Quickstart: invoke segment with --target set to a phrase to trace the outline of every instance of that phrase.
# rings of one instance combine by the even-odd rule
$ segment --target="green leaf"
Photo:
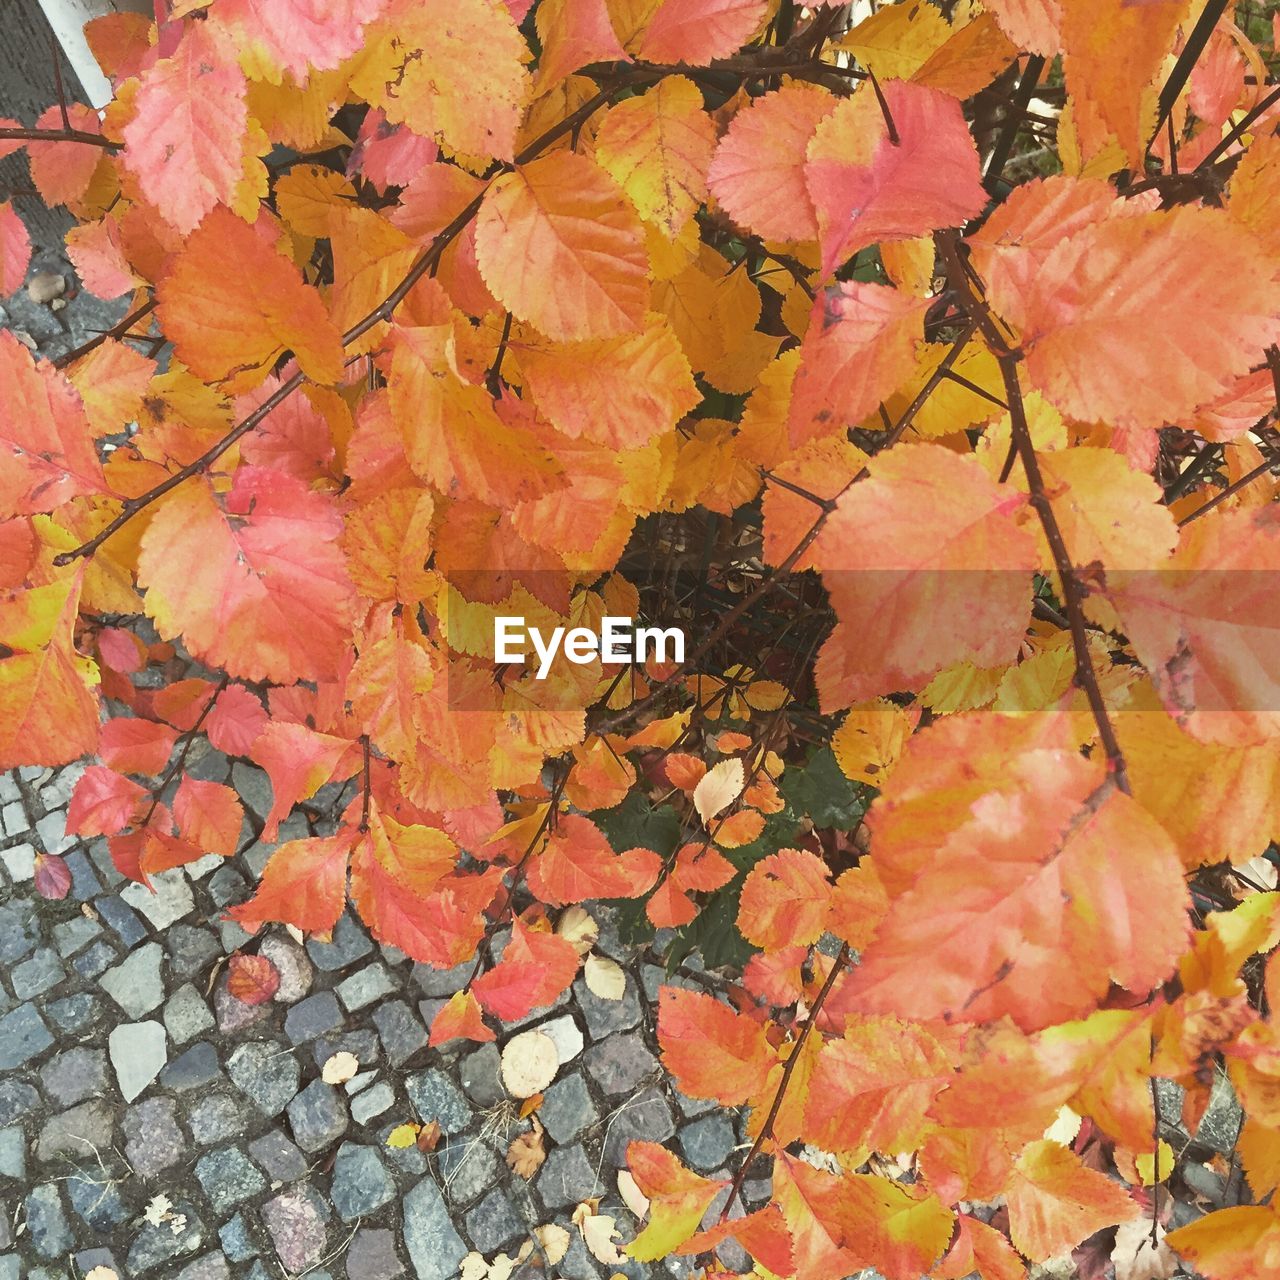
[[[850,781],[840,769],[830,747],[824,747],[814,753],[803,767],[789,766],[780,784],[780,791],[796,814],[809,817],[817,828],[852,829],[862,820],[869,802],[870,791]]]

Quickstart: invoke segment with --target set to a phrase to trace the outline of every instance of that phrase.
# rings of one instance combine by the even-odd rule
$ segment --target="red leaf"
[[[431,1024],[428,1044],[433,1047],[458,1039],[483,1042],[494,1041],[497,1035],[484,1023],[481,1007],[473,994],[468,990],[456,992],[437,1013]]]
[[[346,901],[347,861],[353,843],[358,834],[354,828],[346,828],[333,836],[306,838],[280,845],[267,862],[258,891],[249,901],[230,909],[228,914],[249,932],[254,932],[265,921],[290,923],[307,932],[324,932],[334,928]]]
[[[527,878],[531,889],[539,900],[549,905],[564,905],[596,898],[627,898],[640,896],[654,884],[661,870],[662,860],[656,853],[646,849],[632,849],[616,855],[600,829],[586,817],[570,814],[561,818],[542,852],[532,860]]]
[[[37,891],[42,897],[55,900],[65,898],[70,890],[72,878],[68,865],[61,856],[38,852],[35,857],[34,885]]]
[[[230,959],[228,967],[227,989],[230,995],[247,1005],[261,1005],[270,1000],[278,990],[280,983],[280,974],[274,963],[265,956],[236,953]]]
[[[67,833],[88,836],[115,835],[133,823],[138,815],[139,807],[149,794],[143,787],[102,765],[90,765],[77,782],[68,808]]]
[[[124,773],[157,775],[166,767],[177,738],[177,732],[171,726],[146,719],[117,717],[106,722],[102,728],[98,750],[100,756],[109,767]]]
[[[513,926],[513,933],[499,963],[471,984],[475,996],[487,1011],[506,1021],[521,1019],[533,1009],[550,1005],[572,982],[578,971],[580,960],[576,948],[566,939],[557,935],[529,930],[517,920]]]
[[[659,993],[659,1033],[663,1061],[681,1089],[691,1097],[714,1099],[729,1107],[747,1103],[764,1089],[776,1058],[759,1023],[736,1012],[710,995],[664,986]]]
[[[230,684],[222,691],[205,722],[205,727],[210,743],[218,750],[229,756],[249,756],[254,744],[268,724],[267,713],[260,700],[241,684]]]
[[[173,801],[173,813],[181,836],[205,852],[229,856],[235,852],[243,820],[243,807],[235,791],[230,786],[185,776]]]

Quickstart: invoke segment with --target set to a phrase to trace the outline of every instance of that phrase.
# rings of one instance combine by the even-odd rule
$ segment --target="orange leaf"
[[[346,828],[334,836],[305,838],[280,845],[271,856],[264,869],[258,890],[249,901],[229,909],[228,914],[250,933],[267,921],[282,921],[308,932],[326,932],[334,927],[345,905],[348,857],[357,833],[354,828]]]
[[[257,226],[250,226],[221,206],[211,211],[184,243],[156,288],[162,327],[185,365],[204,380],[224,383],[230,390],[245,390],[264,380],[284,351],[294,352],[302,371],[316,382],[331,384],[341,380],[343,365],[342,341],[317,291],[304,283],[296,267],[272,244],[269,214],[260,214]],[[238,264],[235,273],[225,270],[228,260]],[[214,328],[209,318],[218,317]]]
[[[140,718],[113,717],[103,725],[97,752],[108,766],[123,773],[158,774],[166,766],[177,739],[177,732],[171,726]]]
[[[530,888],[541,902],[554,906],[587,901],[594,898],[628,898],[640,896],[654,884],[661,870],[662,859],[651,850],[638,848],[615,854],[602,832],[588,819],[579,815],[567,815],[561,818],[541,853],[532,860],[527,877]]]
[[[776,1059],[760,1024],[706,994],[665,986],[659,992],[659,1032],[663,1063],[688,1096],[714,1099],[727,1106],[741,1105],[762,1092]]]
[[[556,341],[611,337],[639,331],[648,304],[647,259],[640,221],[621,199],[613,181],[591,161],[570,151],[558,151],[496,179],[488,190],[476,222],[476,254],[486,285],[511,313]],[[544,287],[548,278],[557,281],[554,290]]]
[[[5,297],[16,292],[24,282],[31,257],[31,242],[25,226],[9,201],[0,202],[0,297]]]
[[[578,971],[580,959],[572,943],[558,935],[527,930],[518,920],[513,923],[512,936],[499,962],[471,984],[471,989],[485,1010],[507,1022],[524,1018],[531,1010],[549,1005],[571,984]]]
[[[776,1276],[789,1276],[795,1272],[792,1238],[777,1204],[768,1204],[763,1209],[717,1223],[693,1236],[676,1251],[682,1254],[702,1253],[713,1249],[726,1239],[733,1238],[765,1269]]]
[[[655,1261],[683,1245],[696,1230],[703,1216],[718,1192],[728,1184],[722,1181],[705,1178],[684,1167],[675,1155],[658,1144],[644,1141],[632,1141],[627,1148],[627,1166],[640,1190],[650,1201],[648,1224],[626,1248],[627,1255],[638,1261]]]
[[[1085,1166],[1074,1152],[1046,1139],[1029,1145],[1018,1159],[1007,1193],[1011,1237],[1016,1248],[1028,1258],[1047,1258],[1071,1249],[1096,1231],[1138,1217],[1140,1208],[1122,1187],[1103,1174]]]
[[[105,483],[81,400],[71,385],[46,362],[38,364],[9,331],[0,332],[0,442],[7,457],[0,475],[0,508],[9,516],[51,511],[78,495],[104,492]]]
[[[463,990],[454,994],[436,1014],[430,1027],[429,1045],[435,1047],[455,1039],[485,1042],[496,1040],[496,1035],[484,1022],[480,1005],[470,990]]]
[[[230,856],[235,852],[243,820],[243,809],[239,798],[232,788],[223,784],[195,779],[188,775],[183,778],[173,802],[173,811],[180,835],[204,852]]]
[[[311,492],[296,478],[262,468],[240,467],[229,493],[219,500],[205,481],[189,482],[158,506],[143,536],[137,577],[147,589],[146,609],[165,638],[181,635],[194,654],[236,676],[282,682],[333,677],[348,643],[354,595],[335,541],[341,528],[336,509],[328,496]]]
[[[768,8],[767,0],[660,0],[637,38],[624,42],[642,60],[656,62],[681,62],[691,66],[706,66],[714,59],[732,54],[754,34],[764,19]]]
[[[830,871],[822,860],[811,852],[795,849],[784,849],[761,860],[753,866],[743,886],[738,913],[738,929],[749,942],[769,952],[793,945],[808,945],[816,942],[825,930],[828,910],[831,899]]]
[[[71,797],[67,818],[67,832],[87,836],[116,834],[134,823],[148,794],[144,788],[103,765],[94,764],[89,766],[79,778]]]
[[[280,973],[270,959],[262,955],[237,953],[231,956],[228,966],[227,992],[241,1002],[251,1006],[264,1004],[274,996],[280,985]]]
[[[881,240],[910,239],[944,227],[959,225],[982,210],[988,199],[981,185],[979,159],[959,102],[941,91],[895,80],[882,85],[887,114],[893,119],[898,141],[893,140],[873,89],[865,83],[819,122],[808,147],[805,175],[821,234],[823,272],[828,275],[859,249]]]
[[[160,59],[144,72],[134,101],[134,115],[122,132],[126,146],[122,161],[136,176],[144,195],[179,232],[189,235],[216,206],[230,204],[243,173],[248,117],[245,103],[246,81],[230,42],[212,23],[185,23],[180,42],[171,57]],[[237,261],[236,273],[210,272],[210,285],[220,279],[237,292],[256,287],[251,268],[232,251],[228,260]],[[220,309],[205,308],[201,314],[205,322]],[[225,218],[240,221],[227,211]]]
[[[1280,1268],[1280,1217],[1273,1206],[1233,1206],[1207,1215],[1172,1232],[1166,1238],[1166,1243],[1189,1260],[1209,1280],[1258,1280]]]

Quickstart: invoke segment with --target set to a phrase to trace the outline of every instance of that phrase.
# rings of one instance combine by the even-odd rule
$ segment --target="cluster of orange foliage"
[[[136,880],[238,845],[244,812],[234,790],[183,771],[195,742],[262,765],[274,791],[263,840],[327,782],[352,783],[337,832],[282,842],[236,920],[328,931],[350,898],[377,938],[435,966],[465,962],[515,913],[507,949],[438,1015],[431,1040],[494,1039],[496,1025],[554,1001],[579,972],[580,949],[554,929],[554,909],[592,899],[639,899],[653,925],[686,926],[727,885],[752,956],[730,1002],[673,987],[659,1001],[665,1068],[686,1093],[749,1109],[756,1155],[774,1157],[767,1207],[699,1229],[721,1186],[648,1143],[631,1152],[652,1216],[630,1255],[709,1251],[731,1234],[769,1275],[831,1280],[872,1265],[890,1280],[1007,1280],[1092,1238],[1126,1275],[1170,1275],[1175,1252],[1213,1280],[1280,1274],[1280,1039],[1266,1014],[1280,999],[1277,894],[1246,890],[1280,821],[1280,533],[1272,469],[1280,366],[1280,149],[1273,35],[1240,31],[1223,2],[1048,0],[889,4],[851,27],[846,7],[743,0],[167,0],[151,20],[115,13],[87,31],[116,92],[105,112],[55,106],[32,127],[0,121],[0,153],[26,145],[39,192],[77,217],[67,248],[85,287],[132,301],[122,325],[54,366],[0,333],[0,765],[95,759],[72,799],[70,831],[107,840],[116,866]],[[658,523],[701,511],[731,521],[738,604],[702,622],[686,667],[561,666],[547,685],[491,661],[496,615],[574,626],[640,610],[642,587],[621,561]],[[1221,1067],[1244,1105],[1245,1201],[1164,1235],[1172,1154],[1154,1142],[1163,1118],[1195,1129]],[[734,626],[820,579],[836,621],[802,671],[723,662]],[[805,768],[818,724],[846,777],[877,791],[858,837],[770,839],[777,814],[813,826],[786,777]],[[606,816],[637,798],[680,832],[669,848],[614,847]],[[0,293],[19,287],[31,250],[12,206],[0,203]],[[1185,1090],[1181,1117],[1157,1114],[1156,1077]]]

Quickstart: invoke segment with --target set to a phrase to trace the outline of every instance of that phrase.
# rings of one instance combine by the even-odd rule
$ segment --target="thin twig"
[[[76,129],[62,130],[16,127],[0,127],[0,141],[13,141],[66,142],[97,146],[112,152],[120,151],[124,146],[101,135]]]
[[[983,180],[983,185],[989,194],[993,194],[1000,181],[1014,144],[1018,130],[1026,116],[1031,99],[1045,65],[1045,59],[1038,55],[1031,55],[1028,60],[1000,134],[992,151]]]
[[[1178,523],[1178,527],[1182,528],[1205,515],[1273,468],[1280,464],[1280,459],[1271,458],[1264,461],[1212,497],[1203,505],[1182,518]]]
[[[136,322],[151,314],[156,308],[156,301],[153,298],[128,314],[113,327],[100,333],[80,346],[52,361],[54,368],[61,369],[67,367],[109,340],[119,338],[126,334]]]
[[[841,948],[797,1038],[793,1050],[784,1065],[781,1078],[765,1121],[740,1167],[735,1174],[718,1220],[722,1223],[727,1220],[731,1207],[740,1194],[747,1172],[766,1141],[773,1137],[773,1127],[779,1113],[794,1071],[799,1062],[804,1046],[816,1023],[822,1008],[838,976],[850,961],[850,949],[846,942]]]
[[[1160,94],[1157,119],[1148,146],[1148,151],[1167,120],[1171,120],[1172,110],[1195,65],[1204,51],[1210,38],[1227,6],[1227,0],[1208,0],[1185,44]]]

